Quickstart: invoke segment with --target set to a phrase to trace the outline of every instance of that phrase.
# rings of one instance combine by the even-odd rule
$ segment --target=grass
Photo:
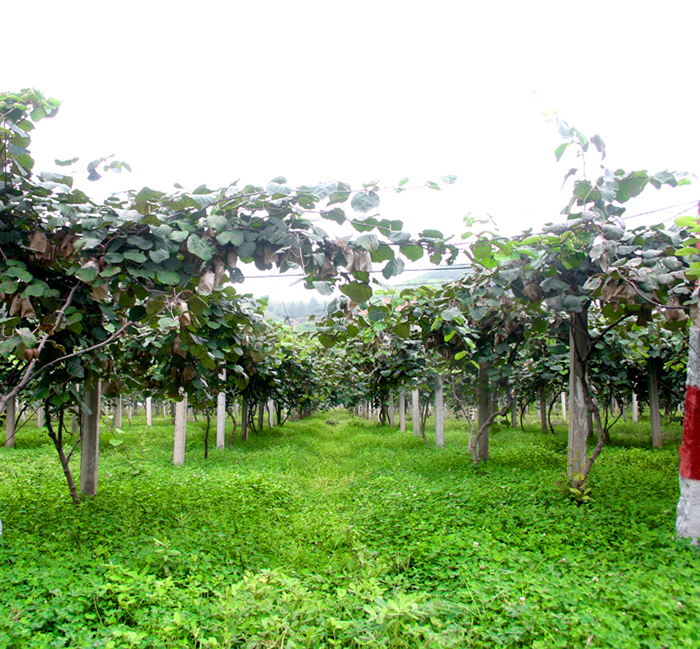
[[[17,449],[0,449],[0,499],[4,533],[0,547],[0,647],[596,647],[700,647],[700,552],[675,538],[679,426],[667,429],[664,449],[650,450],[648,425],[615,426],[612,443],[597,462],[590,480],[592,503],[579,507],[567,497],[562,484],[566,462],[566,432],[543,436],[536,421],[524,432],[503,427],[493,432],[490,463],[475,470],[468,457],[465,425],[449,419],[444,450],[424,445],[421,439],[334,411],[268,431],[228,450],[214,450],[204,462],[202,422],[189,423],[186,466],[172,467],[172,425],[163,419],[146,431],[142,418],[135,418],[120,447],[109,445],[110,433],[102,433],[99,496],[72,506],[56,456],[44,433],[26,426],[17,436]]]

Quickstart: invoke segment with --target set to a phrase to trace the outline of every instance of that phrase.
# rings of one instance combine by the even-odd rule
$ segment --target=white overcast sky
[[[144,185],[167,191],[177,182],[191,189],[205,182],[212,189],[237,179],[262,185],[279,174],[295,185],[338,179],[357,185],[374,179],[389,187],[407,175],[418,185],[446,174],[458,175],[457,183],[441,192],[426,189],[384,198],[381,216],[403,219],[412,233],[428,227],[459,236],[466,212],[490,213],[503,232],[512,233],[556,219],[569,194],[560,192],[562,178],[574,160],[555,161],[553,151],[560,141],[553,125],[546,123],[541,111],[558,109],[561,117],[589,136],[599,132],[608,146],[607,167],[614,168],[700,172],[700,102],[698,29],[700,1],[685,0],[663,5],[644,0],[529,1],[409,1],[193,1],[49,2],[34,0],[3,29],[2,90],[35,87],[63,102],[57,118],[42,122],[34,135],[32,148],[40,169],[52,169],[52,159],[80,156],[81,163],[112,153],[132,166],[134,173],[82,184],[95,195]],[[630,204],[629,214],[700,200],[700,184],[685,188],[649,190],[650,198]],[[655,223],[676,215],[680,208],[645,217]]]

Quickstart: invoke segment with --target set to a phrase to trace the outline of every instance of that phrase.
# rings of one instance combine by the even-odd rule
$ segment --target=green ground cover
[[[110,433],[102,433],[99,496],[73,507],[57,460],[45,434],[25,426],[18,434],[17,449],[0,449],[0,513],[5,528],[0,547],[0,647],[643,647],[700,647],[700,552],[675,540],[679,427],[669,428],[663,450],[650,450],[648,426],[617,426],[590,479],[592,502],[580,508],[565,496],[561,486],[566,464],[566,434],[542,435],[536,422],[524,432],[503,427],[492,435],[491,462],[477,470],[470,464],[464,423],[448,421],[445,449],[425,446],[420,439],[334,411],[273,429],[203,460],[202,422],[189,423],[186,466],[172,468],[172,425],[163,419],[146,431],[142,418],[135,418],[120,447],[109,445]]]

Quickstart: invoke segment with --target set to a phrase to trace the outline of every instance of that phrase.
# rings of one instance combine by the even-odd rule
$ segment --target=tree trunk
[[[241,403],[241,440],[244,441],[248,440],[249,416],[249,410],[247,401],[244,397]]]
[[[80,492],[85,495],[92,496],[97,495],[98,481],[99,447],[100,417],[100,382],[93,389],[85,391],[84,396],[85,406],[90,412],[83,410],[81,431],[81,459]]]
[[[399,412],[400,430],[402,433],[406,433],[406,405],[405,394],[404,390],[400,390],[399,395]]]
[[[488,363],[480,363],[477,384],[478,414],[476,449],[476,457],[478,461],[488,461],[489,457],[489,427],[482,428],[490,416],[490,411]]]
[[[80,501],[79,496],[72,474],[69,463],[73,452],[81,440],[78,438],[69,454],[66,456],[63,442],[64,422],[64,409],[61,407],[58,420],[58,433],[54,430],[48,409],[48,402],[46,402],[46,425],[48,430],[48,434],[54,445],[57,451],[62,468],[68,485],[72,500],[74,504],[79,504]]]
[[[444,447],[444,406],[443,383],[442,377],[438,375],[438,385],[435,392],[435,440],[436,446]]]
[[[187,429],[187,396],[185,393],[182,400],[175,403],[174,447],[173,454],[173,461],[174,465],[183,465],[185,461],[186,429]]]
[[[587,444],[590,431],[590,415],[585,397],[585,389],[583,384],[586,380],[584,359],[587,358],[589,341],[587,323],[587,310],[580,313],[572,313],[570,319],[570,346],[569,359],[570,363],[569,386],[569,406],[570,410],[569,421],[568,444],[567,473],[569,479],[575,474],[581,474],[587,459]]]
[[[549,433],[548,422],[548,417],[547,398],[545,386],[541,386],[539,392],[540,409],[541,429],[541,433]]]
[[[15,446],[16,420],[16,398],[12,398],[7,401],[6,408],[5,437],[5,447],[11,448]]]
[[[660,363],[658,358],[649,358],[647,365],[648,378],[649,382],[650,408],[650,417],[652,437],[652,446],[655,448],[661,448],[662,444],[661,427],[661,418],[659,398],[659,367]]]
[[[413,428],[413,432],[414,436],[418,437],[421,433],[420,426],[420,396],[418,390],[412,390],[412,408]]]

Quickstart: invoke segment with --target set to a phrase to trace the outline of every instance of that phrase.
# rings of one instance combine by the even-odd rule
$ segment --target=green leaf
[[[322,218],[333,221],[337,223],[342,225],[346,221],[346,217],[344,211],[339,208],[335,208],[335,209],[324,211],[322,209],[321,214]]]
[[[22,342],[27,348],[31,349],[36,345],[37,341],[36,337],[29,328],[23,327],[17,329],[17,333],[20,337]]]
[[[187,247],[190,252],[206,262],[213,258],[214,252],[210,245],[206,241],[194,234],[191,234],[187,240]]]
[[[147,257],[142,253],[137,251],[130,250],[123,253],[124,258],[137,263],[143,263],[147,261]]]
[[[225,215],[221,214],[211,214],[206,219],[208,227],[209,227],[217,231],[222,231],[226,228],[227,224],[227,220]]]
[[[371,258],[373,262],[378,263],[389,260],[393,260],[395,255],[393,249],[389,246],[385,244],[380,244],[378,248],[371,253]]]
[[[78,156],[73,158],[68,160],[63,160],[55,159],[54,162],[57,166],[69,166],[73,164],[79,160]]]
[[[174,286],[178,285],[181,281],[178,273],[173,271],[158,270],[156,273],[156,277],[158,281],[162,284]]]
[[[444,237],[440,231],[428,229],[423,231],[418,235],[422,238],[443,239]]]
[[[354,281],[340,287],[341,292],[344,294],[357,304],[363,304],[372,296],[373,292],[369,285],[355,281]]]
[[[405,262],[401,258],[397,258],[389,261],[386,265],[382,270],[382,273],[385,278],[388,279],[393,276],[401,274],[404,270],[405,266]]]
[[[560,160],[563,155],[569,144],[570,143],[566,142],[561,144],[555,149],[555,156],[557,161],[561,161]]]
[[[424,253],[423,247],[416,245],[400,245],[400,252],[406,257],[412,261],[416,261],[422,257]]]
[[[684,247],[676,250],[674,253],[677,256],[682,256],[698,254],[700,253],[700,249],[693,247]]]
[[[170,257],[170,253],[165,249],[160,248],[160,249],[151,250],[149,253],[149,256],[153,262],[159,264],[163,262]]]
[[[427,181],[425,184],[427,187],[436,190],[441,190],[440,186],[436,183],[432,181]]]
[[[675,219],[675,224],[682,228],[694,228],[698,227],[698,218],[691,216],[683,216]]]
[[[354,195],[351,201],[351,207],[356,211],[366,213],[380,205],[380,199],[377,193],[373,191],[367,192],[359,192]]]
[[[28,271],[18,267],[10,267],[6,272],[7,275],[11,277],[15,277],[20,280],[26,282],[31,282],[34,276]]]
[[[355,245],[363,248],[369,251],[374,251],[379,247],[379,243],[378,238],[376,234],[368,234],[360,236],[355,242]]]
[[[128,237],[128,244],[134,245],[142,250],[150,250],[153,246],[153,242],[142,237],[133,235]]]
[[[323,295],[327,296],[332,294],[334,291],[334,286],[331,282],[325,281],[314,281],[313,284],[314,288],[320,292]]]
[[[443,175],[445,176],[441,176],[441,179],[444,183],[449,184],[453,184],[457,181],[457,176],[453,175]]]
[[[78,269],[75,274],[79,279],[86,283],[89,283],[95,280],[97,276],[98,270],[97,268],[91,266]]]
[[[606,154],[605,148],[605,144],[600,135],[596,134],[591,137],[590,142],[593,143],[597,150],[602,154],[601,159],[604,159]]]
[[[217,242],[221,245],[231,244],[235,246],[240,246],[244,241],[244,231],[240,230],[230,230],[218,233],[216,237]]]
[[[393,333],[400,338],[405,339],[410,336],[410,327],[406,324],[399,324],[393,327]]]

